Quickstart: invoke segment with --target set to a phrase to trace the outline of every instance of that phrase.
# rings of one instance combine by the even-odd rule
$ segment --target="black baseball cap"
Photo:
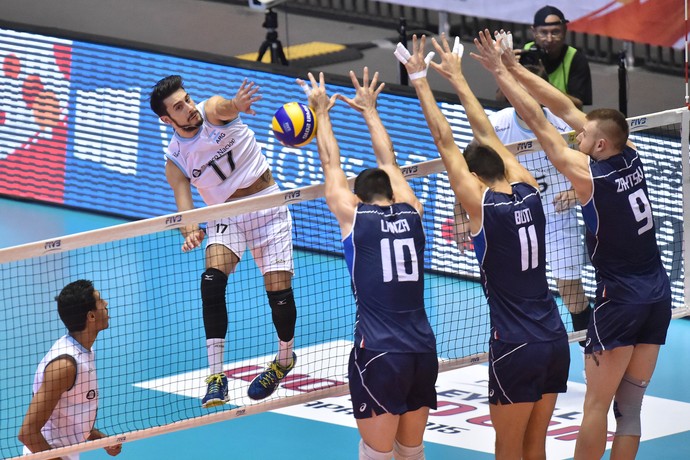
[[[559,25],[568,23],[569,21],[565,19],[562,11],[555,7],[547,5],[537,11],[534,17],[534,22],[533,26]],[[551,15],[555,15],[560,19],[557,21],[553,21],[547,22],[546,18]]]

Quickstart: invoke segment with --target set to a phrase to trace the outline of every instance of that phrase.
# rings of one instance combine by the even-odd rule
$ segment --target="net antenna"
[[[277,33],[278,22],[277,13],[273,11],[274,7],[279,5],[289,0],[249,0],[249,7],[253,9],[257,9],[265,12],[265,17],[262,25],[267,31],[265,39],[261,44],[258,51],[257,62],[261,62],[266,52],[270,52],[270,62],[273,64],[281,64],[287,67],[288,63],[281,41],[278,38],[278,31]]]

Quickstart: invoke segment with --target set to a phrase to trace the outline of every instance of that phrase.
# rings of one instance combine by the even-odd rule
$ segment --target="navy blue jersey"
[[[483,215],[481,229],[473,238],[475,252],[480,265],[483,288],[490,308],[491,332],[493,338],[507,343],[519,343],[554,340],[563,337],[566,333],[553,296],[549,288],[546,277],[545,240],[545,218],[539,191],[531,185],[524,183],[513,183],[511,195],[486,189],[483,199]]]
[[[351,276],[353,292],[356,300],[357,314],[354,330],[355,346],[375,351],[415,353],[436,352],[436,341],[424,308],[424,257],[425,237],[420,216],[417,210],[407,203],[397,203],[387,206],[382,206],[359,203],[356,210],[352,231],[343,241],[345,256]]]
[[[662,263],[656,239],[654,222],[643,168],[638,152],[627,146],[620,154],[602,161],[591,161],[590,166],[593,182],[593,195],[589,202],[581,207],[586,227],[586,242],[592,264],[596,270],[597,297],[609,298],[624,303],[650,303],[670,297],[670,282]]]

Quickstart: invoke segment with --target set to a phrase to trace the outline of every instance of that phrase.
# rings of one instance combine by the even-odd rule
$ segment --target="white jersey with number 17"
[[[205,203],[209,205],[223,203],[239,189],[249,187],[269,168],[268,163],[256,141],[254,134],[239,116],[226,124],[218,126],[208,122],[204,109],[206,100],[196,105],[204,120],[200,129],[193,138],[185,138],[175,134],[168,147],[165,158],[175,164],[198,190]]]

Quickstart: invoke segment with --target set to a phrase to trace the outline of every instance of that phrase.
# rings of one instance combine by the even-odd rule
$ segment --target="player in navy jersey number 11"
[[[413,50],[412,55],[399,44],[395,55],[406,67],[431,133],[447,171],[451,186],[459,202],[468,214],[470,231],[480,268],[481,281],[489,306],[491,328],[489,346],[489,407],[492,424],[496,432],[495,456],[498,460],[517,458],[546,458],[545,443],[546,433],[559,393],[566,392],[569,361],[567,334],[546,278],[545,235],[546,221],[537,182],[500,141],[479,102],[472,92],[461,70],[462,46],[457,38],[452,50],[444,35],[439,43],[433,39],[434,48],[441,58],[440,65],[423,56],[426,38],[413,36]],[[426,76],[428,64],[448,80],[461,100],[471,126],[475,141],[462,154],[455,143],[451,128],[435,100]]]

